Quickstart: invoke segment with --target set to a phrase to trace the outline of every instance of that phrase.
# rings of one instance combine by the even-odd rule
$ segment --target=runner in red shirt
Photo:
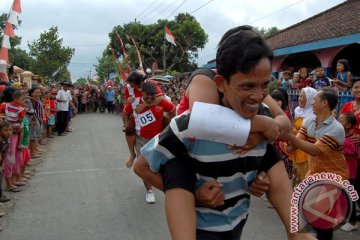
[[[168,113],[169,117],[172,118],[176,115],[176,108],[174,104],[165,99],[162,101],[154,106],[145,107],[140,113],[134,115],[135,119],[136,139],[135,144],[135,148],[137,156],[141,156],[140,150],[143,146],[155,136],[163,130],[163,124],[164,112]],[[142,84],[142,96],[139,102],[141,103],[143,102],[151,106],[156,100],[157,88],[153,82],[149,81]],[[134,110],[131,103],[130,103],[125,106],[123,117],[126,125],[130,121],[132,121],[130,115],[134,113]],[[144,181],[144,184],[147,191],[146,196],[146,203],[154,203],[155,199],[154,195],[152,191],[152,186],[148,183]]]
[[[162,92],[157,82],[150,80],[145,80],[144,76],[139,71],[135,71],[130,74],[127,79],[128,84],[126,84],[124,95],[125,95],[125,104],[131,104],[133,110],[132,114],[136,115],[136,111],[141,112],[141,110],[148,106],[154,106],[158,104],[163,101],[164,97]],[[134,150],[135,144],[135,125],[133,116],[129,119],[132,120],[125,122],[124,118],[125,114],[124,113],[123,117],[125,137],[130,152],[130,156],[126,163],[127,168],[131,168],[135,158],[136,154]],[[156,89],[156,95],[155,99],[151,104],[147,104],[146,102],[139,104],[142,96],[141,90],[144,82],[151,82],[155,85]]]

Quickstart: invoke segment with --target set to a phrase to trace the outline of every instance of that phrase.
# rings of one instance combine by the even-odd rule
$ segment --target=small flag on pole
[[[166,25],[165,27],[165,39],[169,42],[175,46],[176,46],[176,42],[175,44],[176,39],[174,35],[173,35],[170,30]]]

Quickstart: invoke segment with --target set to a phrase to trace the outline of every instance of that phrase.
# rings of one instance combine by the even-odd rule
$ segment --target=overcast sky
[[[68,68],[75,79],[95,73],[95,65],[109,41],[108,35],[115,26],[137,20],[144,24],[154,23],[160,18],[172,20],[179,12],[189,12],[195,17],[209,36],[209,40],[206,46],[200,53],[197,61],[199,66],[214,58],[217,44],[223,34],[229,29],[236,26],[247,24],[259,27],[269,28],[275,26],[281,29],[288,27],[345,1],[343,0],[251,0],[169,0],[22,0],[22,13],[20,17],[22,24],[15,34],[22,37],[21,48],[28,50],[27,43],[39,38],[41,32],[47,31],[52,26],[58,26],[60,36],[63,40],[63,45],[75,48],[75,53]],[[9,12],[13,0],[0,0],[0,12]]]

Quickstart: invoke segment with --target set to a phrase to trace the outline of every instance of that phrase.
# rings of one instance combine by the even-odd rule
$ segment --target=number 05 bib
[[[139,122],[141,127],[144,127],[156,121],[156,119],[152,112],[152,111],[149,110],[145,112],[138,115]]]

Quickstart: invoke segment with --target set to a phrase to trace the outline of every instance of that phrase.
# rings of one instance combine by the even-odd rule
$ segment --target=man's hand
[[[196,203],[200,205],[205,207],[214,208],[220,206],[224,204],[224,194],[221,189],[222,185],[218,182],[216,180],[212,180],[207,182],[197,189],[195,191],[195,195]]]
[[[248,138],[247,141],[246,145],[242,146],[238,146],[234,145],[229,146],[229,149],[232,149],[234,152],[234,154],[238,154],[240,155],[244,154],[252,149],[258,144],[259,144],[264,141],[265,141],[265,139],[263,135],[259,133],[250,133]]]
[[[126,100],[125,105],[131,103],[135,100],[135,97],[130,97]]]
[[[264,136],[266,140],[271,141],[275,140],[279,135],[280,133],[280,127],[278,123],[273,119],[269,117],[261,115],[257,115],[251,119],[251,133],[260,133]]]
[[[268,191],[270,183],[270,180],[268,176],[265,172],[260,172],[257,176],[253,183],[251,184],[250,189],[251,194],[257,196],[257,197],[261,197],[264,193]]]

